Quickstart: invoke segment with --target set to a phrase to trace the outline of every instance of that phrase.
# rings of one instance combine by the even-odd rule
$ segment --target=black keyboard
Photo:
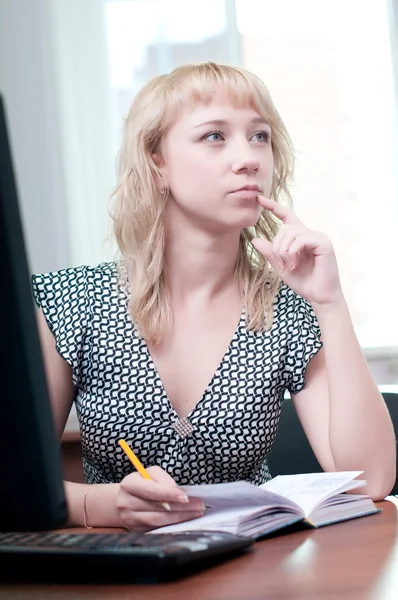
[[[153,534],[124,532],[110,533],[90,533],[22,532],[0,533],[0,581],[5,582],[89,583],[122,582],[152,583],[184,576],[198,569],[232,557],[254,544],[252,539],[221,532],[197,532]]]

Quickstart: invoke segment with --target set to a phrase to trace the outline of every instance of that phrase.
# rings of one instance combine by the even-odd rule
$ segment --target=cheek
[[[199,156],[194,152],[184,151],[186,152],[173,152],[173,155],[169,157],[168,164],[165,170],[165,175],[169,184],[171,191],[176,191],[193,192],[202,190],[208,184],[212,183],[215,178],[214,167],[212,163]]]
[[[195,199],[193,197],[193,192],[200,189],[200,178],[198,174],[198,169],[193,166],[191,161],[185,156],[182,153],[181,156],[174,155],[173,161],[165,173],[171,195],[178,203],[185,203]]]
[[[264,162],[264,165],[265,171],[268,177],[272,177],[272,174],[274,170],[274,163],[273,154],[270,150]]]
[[[266,182],[265,187],[266,194],[269,195],[271,191],[273,182],[274,166],[273,160],[271,159],[267,164],[265,171],[265,178]]]
[[[268,193],[269,194],[270,194],[273,184],[273,172],[271,169],[268,174],[267,172],[266,182],[266,186],[265,186]]]

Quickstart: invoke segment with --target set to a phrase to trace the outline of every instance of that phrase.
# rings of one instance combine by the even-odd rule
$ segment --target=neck
[[[235,270],[239,247],[239,231],[214,234],[184,223],[179,223],[175,220],[168,224],[167,230],[165,252],[165,272],[173,301],[184,302],[189,298],[195,297],[204,300],[209,300],[223,292],[228,292],[235,287]]]

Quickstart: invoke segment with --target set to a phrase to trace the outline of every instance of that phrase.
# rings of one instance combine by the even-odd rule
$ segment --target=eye
[[[268,143],[270,140],[271,133],[267,130],[263,130],[263,131],[256,132],[251,138],[251,139],[256,138],[258,138],[253,141],[256,141],[262,143]]]
[[[215,131],[205,135],[202,139],[210,141],[215,142],[223,141],[225,139],[223,133],[220,131]]]

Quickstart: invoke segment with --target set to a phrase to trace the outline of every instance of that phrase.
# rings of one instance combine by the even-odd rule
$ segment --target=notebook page
[[[267,490],[244,481],[233,482],[214,484],[206,484],[182,486],[182,489],[186,492],[188,496],[201,498],[205,505],[219,509],[226,509],[238,507],[262,507],[295,506],[295,503],[284,497],[281,497],[272,490]]]
[[[261,507],[256,508],[251,507],[241,508],[232,508],[223,510],[211,509],[206,509],[205,515],[196,519],[175,524],[167,525],[157,529],[152,530],[147,533],[170,533],[187,531],[204,530],[223,531],[233,533],[237,533],[240,523],[252,518],[254,519],[263,512]]]
[[[365,481],[354,480],[357,476],[361,475],[363,471],[351,471],[349,472],[338,472],[288,475],[278,476],[266,483],[261,485],[260,488],[266,490],[275,492],[292,500],[301,506],[306,516],[310,514],[314,508],[327,498],[338,493],[344,492],[364,485]]]

